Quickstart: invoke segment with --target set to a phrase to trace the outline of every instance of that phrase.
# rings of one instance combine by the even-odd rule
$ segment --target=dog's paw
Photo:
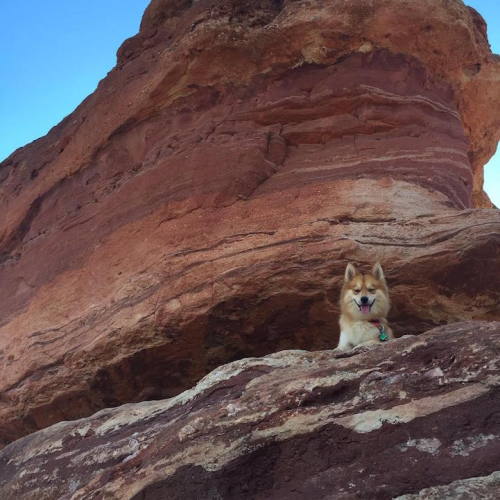
[[[352,349],[348,351],[344,351],[338,352],[340,353],[334,356],[337,358],[345,358],[355,356],[372,350],[377,344],[378,343],[372,342],[368,342],[366,343],[360,344],[352,348]]]

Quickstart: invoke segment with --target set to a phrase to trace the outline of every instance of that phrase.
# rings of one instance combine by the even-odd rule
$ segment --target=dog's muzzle
[[[367,314],[370,313],[372,307],[375,301],[375,299],[370,303],[368,297],[364,296],[360,298],[360,302],[362,303],[358,303],[354,298],[353,301],[355,302],[359,309],[363,314]]]

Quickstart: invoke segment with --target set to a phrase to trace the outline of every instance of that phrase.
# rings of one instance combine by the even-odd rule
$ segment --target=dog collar
[[[379,332],[379,340],[383,342],[388,340],[388,336],[383,324],[377,319],[369,320],[370,324],[371,323],[378,328]]]

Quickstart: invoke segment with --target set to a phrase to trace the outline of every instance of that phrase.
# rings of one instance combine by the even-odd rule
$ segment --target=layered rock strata
[[[146,11],[139,34],[122,45],[117,66],[77,110],[43,138],[18,151],[0,165],[0,444],[5,444],[34,430],[126,402],[170,397],[193,385],[205,374],[224,362],[290,348],[320,349],[335,346],[338,333],[336,303],[342,272],[348,259],[367,265],[380,259],[387,273],[394,303],[392,321],[398,334],[419,333],[430,327],[455,320],[500,318],[500,216],[497,210],[472,208],[488,205],[481,190],[482,166],[495,148],[500,128],[499,62],[490,51],[482,18],[457,0],[302,1],[154,0]]]
[[[496,498],[499,490],[498,452],[500,441],[500,411],[499,376],[500,322],[467,322],[440,327],[418,337],[406,337],[370,348],[367,352],[356,350],[338,356],[333,352],[282,351],[265,357],[240,360],[214,370],[194,388],[168,400],[125,405],[119,408],[103,410],[88,418],[71,422],[62,422],[12,443],[0,453],[0,496],[4,499],[132,499],[136,500],[169,499],[197,500],[202,498],[245,499],[313,499],[394,498]]]

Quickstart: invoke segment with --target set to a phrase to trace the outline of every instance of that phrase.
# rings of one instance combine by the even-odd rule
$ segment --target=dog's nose
[[[369,300],[370,299],[366,296],[362,296],[360,300],[361,300],[361,304],[367,304]]]

